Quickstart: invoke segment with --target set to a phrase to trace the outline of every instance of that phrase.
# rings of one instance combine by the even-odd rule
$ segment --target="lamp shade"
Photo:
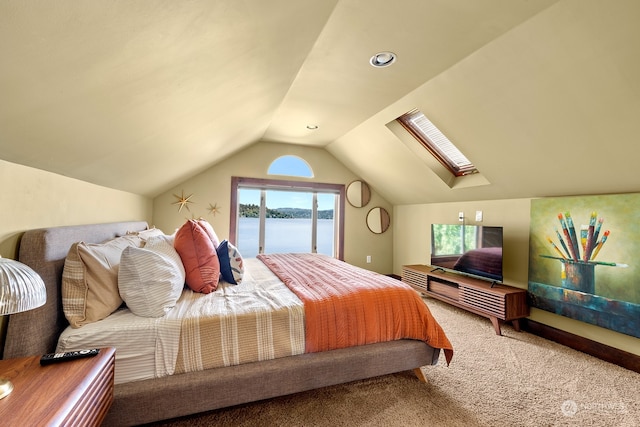
[[[36,308],[42,305],[46,302],[46,287],[41,277],[32,269],[26,265],[12,259],[0,258],[0,315],[6,315],[25,311]]]

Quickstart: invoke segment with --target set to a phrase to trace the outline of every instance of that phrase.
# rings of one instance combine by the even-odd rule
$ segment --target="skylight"
[[[477,169],[447,137],[419,110],[414,110],[405,114],[397,119],[400,124],[409,132],[444,166],[456,176],[460,176],[477,173]]]

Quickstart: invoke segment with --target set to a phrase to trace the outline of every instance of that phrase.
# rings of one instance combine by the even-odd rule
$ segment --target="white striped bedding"
[[[221,281],[217,290],[209,294],[200,294],[185,290],[174,308],[162,318],[147,318],[136,316],[127,309],[120,309],[105,319],[76,329],[69,327],[61,334],[56,352],[60,352],[111,346],[116,348],[115,383],[121,383],[160,377],[176,373],[236,364],[304,353],[305,345],[304,310],[302,302],[258,259],[245,259],[245,275],[240,285],[230,285]],[[285,334],[279,325],[286,323]]]

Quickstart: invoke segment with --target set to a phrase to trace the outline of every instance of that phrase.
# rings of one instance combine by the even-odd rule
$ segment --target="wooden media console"
[[[529,309],[526,298],[526,290],[513,287],[502,284],[496,284],[466,276],[443,272],[435,267],[426,265],[404,265],[402,271],[402,281],[408,284],[419,292],[476,314],[490,318],[497,335],[501,335],[500,320],[512,322],[514,329],[520,331],[519,319],[529,316]]]

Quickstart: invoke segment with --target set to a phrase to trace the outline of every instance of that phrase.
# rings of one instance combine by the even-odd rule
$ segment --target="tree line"
[[[267,207],[266,210],[266,218],[296,218],[311,219],[312,209],[294,208],[281,208],[271,209]],[[239,204],[239,217],[255,218],[259,218],[260,206],[253,204]],[[333,219],[333,210],[318,210],[318,219]]]

